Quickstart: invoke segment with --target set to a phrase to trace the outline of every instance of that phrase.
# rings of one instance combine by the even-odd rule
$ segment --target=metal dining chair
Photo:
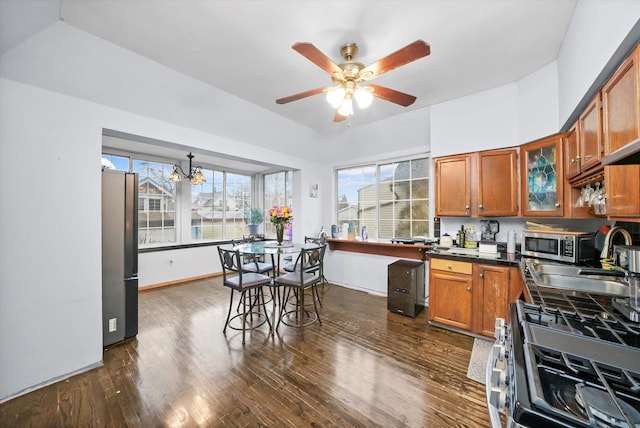
[[[227,327],[236,330],[242,330],[242,343],[245,344],[245,334],[247,329],[251,330],[260,327],[266,322],[269,327],[269,334],[273,331],[271,323],[267,314],[263,290],[263,286],[270,286],[272,279],[270,276],[255,272],[248,272],[243,270],[242,256],[238,250],[232,250],[224,249],[218,246],[218,251],[223,272],[223,285],[231,289],[229,308],[223,331],[225,334]],[[231,312],[234,305],[233,302],[235,292],[240,292],[240,303],[239,308],[243,309],[235,316],[231,318]],[[242,328],[236,327],[229,324],[236,318],[242,318]],[[254,317],[258,317],[258,321],[254,324]],[[249,321],[251,325],[247,327]]]
[[[305,297],[305,290],[311,289],[313,294],[317,284],[321,282],[321,278],[318,274],[322,265],[325,245],[308,248],[303,248],[298,255],[294,264],[293,271],[276,277],[274,280],[275,284],[284,287],[286,291],[283,293],[280,308],[279,318],[276,327],[276,332],[279,327],[280,323],[295,327],[303,327],[311,324],[317,321],[322,324],[315,297],[313,303],[314,312],[312,315],[305,307],[304,299]],[[287,311],[287,306],[290,302],[291,298],[294,303],[294,309]],[[317,289],[314,294],[317,295]],[[294,320],[290,321],[293,316]]]
[[[319,238],[305,237],[305,244],[314,244],[318,245],[322,247],[322,252],[321,257],[323,261],[324,258],[324,253],[326,249],[326,240]],[[324,287],[324,284],[328,283],[324,275],[323,266],[323,262],[316,266],[313,272],[317,272]],[[287,272],[291,272],[296,271],[297,267],[293,261],[285,264],[282,269]],[[317,299],[321,307],[323,306],[317,287],[314,287],[313,290],[315,298]]]
[[[242,270],[248,272],[254,272],[264,274],[274,270],[275,266],[273,260],[273,256],[271,256],[271,262],[267,262],[266,260],[262,259],[262,260],[255,254],[251,254],[243,253],[242,256],[243,263],[242,266]],[[234,247],[239,244],[246,243],[254,242],[257,240],[249,238],[250,239],[236,240],[232,240],[232,244]]]

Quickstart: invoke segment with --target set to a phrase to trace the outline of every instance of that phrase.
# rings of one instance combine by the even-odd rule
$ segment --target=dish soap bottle
[[[368,239],[368,234],[366,226],[362,226],[361,233],[361,237],[362,241],[367,241]]]

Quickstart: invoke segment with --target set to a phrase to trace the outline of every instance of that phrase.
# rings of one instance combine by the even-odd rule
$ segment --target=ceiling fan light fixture
[[[345,98],[338,110],[338,114],[345,117],[350,116],[354,114],[353,107],[353,103],[351,98]]]
[[[343,101],[345,97],[345,91],[343,87],[338,86],[331,89],[327,92],[327,100],[335,109],[339,108]]]
[[[372,90],[368,87],[358,87],[355,92],[354,95],[359,108],[364,109],[370,106],[373,100]]]

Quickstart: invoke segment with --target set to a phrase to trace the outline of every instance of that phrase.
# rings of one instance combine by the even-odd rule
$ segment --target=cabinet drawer
[[[470,275],[472,274],[472,262],[455,261],[446,259],[435,258],[431,258],[430,263],[430,269],[442,270],[443,271],[452,272]]]

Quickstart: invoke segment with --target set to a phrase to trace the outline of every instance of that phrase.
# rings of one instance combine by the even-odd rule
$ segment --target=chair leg
[[[276,331],[277,331],[282,320],[282,318],[284,314],[286,303],[289,297],[290,293],[290,287],[285,287],[285,289],[281,294],[282,299],[281,299],[280,303],[280,307],[277,325],[276,326]]]
[[[321,320],[316,303],[316,299],[313,299],[314,308],[319,324],[322,324]],[[314,289],[317,295],[316,283],[315,285],[312,285],[312,289]],[[322,307],[321,301],[320,303],[321,307]]]
[[[246,296],[246,291],[242,291],[241,295],[241,299],[243,307],[242,320],[242,343],[244,346],[245,342],[245,339],[247,311]]]
[[[316,284],[315,283],[312,287],[312,295],[315,295],[314,301],[314,305],[315,303],[316,298],[319,304],[322,309],[323,305],[319,295],[318,289]]]
[[[260,287],[258,291],[258,295],[261,296],[262,300],[262,306],[264,313],[265,318],[269,327],[269,334],[273,334],[273,328],[268,316],[267,311],[266,305],[264,297],[264,292],[262,287]]]
[[[233,306],[233,297],[234,291],[235,290],[231,289],[230,300],[229,308],[227,318],[223,329],[223,333],[227,332],[226,331],[226,329],[229,323],[231,311]]]

